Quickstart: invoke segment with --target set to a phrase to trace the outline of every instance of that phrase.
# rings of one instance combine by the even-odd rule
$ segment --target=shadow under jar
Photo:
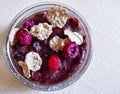
[[[86,70],[90,62],[91,56],[91,45],[90,30],[88,25],[84,19],[77,11],[73,9],[69,6],[56,2],[42,2],[44,3],[35,4],[25,9],[18,14],[13,20],[10,25],[8,29],[8,33],[5,44],[4,51],[5,58],[8,65],[11,71],[16,78],[25,85],[34,89],[45,91],[52,91],[61,89],[66,87],[72,84],[79,79]],[[48,20],[46,14],[47,11],[56,6],[66,9],[68,12],[70,17],[67,21],[63,28],[53,27],[52,30],[53,31],[49,38],[42,41],[39,40],[35,37],[33,37],[31,42],[30,45],[26,46],[19,45],[21,44],[17,42],[16,41],[15,45],[10,45],[9,39],[9,35],[12,29],[15,28],[19,28],[23,27],[24,22],[28,19],[30,19],[34,20],[34,25],[38,25],[40,23],[47,23],[51,25],[51,24]],[[53,50],[49,47],[49,43],[50,39],[54,37],[56,35],[64,39],[68,36],[64,35],[64,31],[66,28],[70,28],[73,32],[76,32],[82,35],[83,37],[83,42],[81,45],[77,45],[79,46],[79,54],[73,59],[67,59],[62,55],[62,51],[59,51],[57,52]],[[24,61],[25,59],[25,55],[31,51],[38,53],[41,57],[43,62],[40,70],[36,71],[37,72],[30,71],[31,76],[28,80],[24,75],[22,69],[18,64],[17,62],[20,60]],[[61,64],[59,69],[57,72],[53,72],[49,69],[48,62],[49,58],[53,55],[56,55],[60,57],[61,61]],[[78,25],[77,27],[75,22],[74,22],[72,18],[77,18]],[[30,30],[30,28],[27,29]]]

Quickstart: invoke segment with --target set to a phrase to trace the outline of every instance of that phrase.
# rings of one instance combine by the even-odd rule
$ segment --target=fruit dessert
[[[62,82],[69,79],[79,71],[81,67],[86,56],[87,47],[86,36],[84,32],[84,30],[78,18],[74,17],[73,16],[69,14],[67,10],[61,7],[55,6],[55,7],[48,9],[50,10],[42,11],[31,16],[24,20],[19,26],[12,29],[9,35],[10,49],[11,58],[13,59],[13,62],[19,73],[25,77],[27,79],[33,82],[46,85],[47,84],[54,84]]]

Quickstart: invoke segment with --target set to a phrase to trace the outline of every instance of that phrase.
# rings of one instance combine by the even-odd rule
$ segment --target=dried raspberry
[[[32,39],[32,35],[29,34],[26,29],[20,29],[17,33],[16,37],[18,41],[19,42],[21,43],[19,44],[26,46],[30,44]]]
[[[64,57],[68,59],[72,59],[76,57],[79,53],[79,49],[78,45],[74,42],[71,42],[67,43],[64,47],[62,52]]]
[[[32,27],[35,23],[34,24],[34,20],[31,19],[27,19],[23,25],[24,28],[28,28]]]
[[[49,67],[51,71],[56,72],[59,68],[61,64],[61,62],[60,58],[56,55],[52,55],[49,60],[48,63]]]
[[[77,32],[78,30],[79,24],[79,20],[76,18],[69,18],[67,21],[66,25],[65,26],[66,28],[70,28],[73,32]]]
[[[79,24],[79,22],[77,18],[73,18],[70,20],[73,20],[73,22],[77,27]]]

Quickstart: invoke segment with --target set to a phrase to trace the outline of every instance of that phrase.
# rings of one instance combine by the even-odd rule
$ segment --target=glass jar
[[[79,12],[69,6],[62,3],[56,2],[41,2],[36,4],[35,4],[28,7],[23,10],[14,18],[10,24],[8,29],[8,33],[6,38],[5,45],[3,50],[6,62],[9,68],[12,73],[20,82],[29,87],[37,90],[48,91],[53,91],[61,89],[66,87],[72,84],[80,78],[84,73],[88,67],[89,66],[92,53],[91,40],[90,33],[90,29],[87,23],[83,17],[79,14]],[[74,17],[78,18],[78,19],[80,22],[84,30],[84,32],[86,36],[88,47],[87,48],[87,53],[84,60],[83,64],[80,69],[74,76],[69,79],[59,83],[52,85],[43,85],[35,83],[27,79],[22,75],[19,72],[15,66],[11,57],[10,52],[9,38],[8,37],[11,30],[12,29],[16,27],[20,27],[19,26],[24,20],[32,15],[40,12],[41,11],[45,11],[55,6],[59,6],[65,8],[69,13],[71,15]]]

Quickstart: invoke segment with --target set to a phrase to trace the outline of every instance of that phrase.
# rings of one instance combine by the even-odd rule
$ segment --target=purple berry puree
[[[69,27],[73,29],[71,30],[74,32],[78,32],[82,31],[78,24],[73,21],[75,20],[69,19],[68,20],[65,26],[61,29],[57,27],[53,28],[53,31],[49,38],[45,40],[41,41],[34,37],[33,36],[30,45],[24,46],[22,45],[18,42],[17,41],[15,45],[12,46],[13,59],[14,57],[15,61],[17,61],[21,60],[24,61],[25,57],[26,54],[31,51],[38,52],[42,59],[42,64],[41,69],[35,72],[31,71],[31,78],[28,80],[35,82],[35,83],[46,84],[55,84],[64,81],[68,79],[76,73],[80,68],[80,67],[82,64],[85,57],[85,54],[87,50],[87,44],[84,37],[84,41],[82,45],[77,45],[73,42],[68,44],[68,45],[65,49],[64,47],[64,56],[62,51],[55,52],[49,47],[49,43],[50,39],[56,35],[58,35],[60,37],[65,39],[68,36],[64,35],[64,29]],[[37,14],[36,14],[32,16],[32,20],[26,20],[24,24],[27,27],[31,28],[32,25],[35,24],[46,22],[49,24],[50,24],[47,19],[45,14],[42,12]],[[61,60],[61,64],[59,70],[55,72],[53,72],[49,69],[48,62],[50,58],[53,55],[58,55]],[[70,52],[72,54],[67,54]],[[66,54],[68,55],[67,57],[66,59]],[[20,70],[21,70],[21,68],[17,69]],[[21,74],[23,75],[22,71]]]

